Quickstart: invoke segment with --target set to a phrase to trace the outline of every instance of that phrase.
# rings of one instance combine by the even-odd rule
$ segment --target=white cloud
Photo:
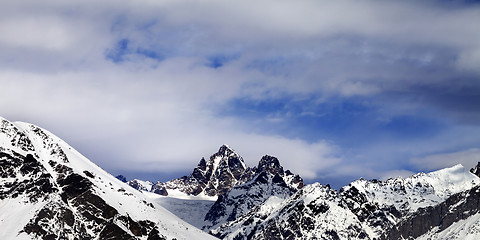
[[[36,48],[49,50],[62,51],[72,47],[72,36],[68,34],[69,32],[67,26],[61,23],[60,19],[48,19],[8,19],[5,21],[0,22],[0,43],[12,48]]]
[[[480,44],[480,30],[475,23],[479,22],[478,7],[450,9],[412,1],[403,2],[385,1],[249,1],[228,2],[217,0],[196,1],[184,0],[156,1],[106,1],[4,1],[0,10],[0,84],[2,95],[0,99],[0,114],[9,119],[37,123],[72,143],[89,157],[110,167],[132,168],[130,162],[138,163],[133,168],[166,169],[190,168],[203,156],[207,157],[222,143],[230,144],[253,166],[265,153],[277,156],[287,168],[310,179],[347,161],[341,156],[342,149],[318,136],[318,141],[310,142],[305,140],[265,134],[255,129],[241,116],[224,116],[220,110],[234,99],[270,99],[287,95],[301,98],[308,94],[347,97],[360,95],[367,96],[390,90],[404,89],[421,81],[434,85],[450,76],[437,75],[419,76],[416,71],[402,64],[409,61],[430,65],[438,58],[434,50],[415,52],[424,45],[449,49],[459,56],[456,67],[461,70],[475,70]],[[128,39],[132,51],[122,63],[115,64],[104,58],[120,39]],[[363,173],[375,177],[373,160],[368,160],[368,165],[349,164],[332,173],[357,175]],[[218,70],[205,67],[207,57],[224,54],[237,56]],[[139,47],[166,55],[166,59],[158,61],[134,52]]]
[[[223,143],[229,144],[244,156],[249,166],[255,166],[263,155],[268,154],[277,156],[286,168],[309,179],[316,177],[318,172],[341,161],[338,155],[337,147],[324,141],[309,143],[300,139],[289,139],[285,137],[248,133],[248,123],[229,117],[222,117],[213,112],[212,106],[235,96],[239,87],[224,80],[222,74],[218,75],[201,69],[188,73],[177,72],[174,67],[182,64],[177,61],[172,65],[165,63],[165,68],[161,67],[155,70],[131,72],[115,68],[105,72],[85,73],[66,73],[53,76],[11,72],[0,72],[0,83],[5,92],[0,101],[0,108],[8,114],[4,117],[15,116],[13,120],[30,121],[46,128],[78,147],[80,151],[104,167],[136,170],[177,171],[193,167],[202,156],[209,157]]]

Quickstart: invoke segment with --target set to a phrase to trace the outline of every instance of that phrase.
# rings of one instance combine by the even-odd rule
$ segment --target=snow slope
[[[185,222],[145,196],[144,194],[129,187],[87,159],[66,143],[51,133],[31,124],[20,122],[12,123],[0,117],[0,148],[2,165],[0,175],[0,239],[24,239],[41,238],[53,234],[62,236],[67,239],[78,238],[80,233],[84,236],[97,236],[102,234],[106,237],[112,234],[118,234],[136,239],[146,239],[151,236],[155,235],[161,238],[174,239],[207,239],[214,238]],[[29,191],[20,191],[18,186],[29,186]],[[30,196],[33,191],[39,196]],[[23,165],[16,164],[23,161]],[[48,189],[47,193],[42,189]]]
[[[207,213],[212,206],[216,202],[213,200],[206,199],[202,197],[190,196],[187,198],[183,196],[179,198],[170,196],[162,196],[157,194],[151,193],[145,193],[150,200],[155,202],[174,214],[186,222],[198,228],[200,228],[205,224],[204,219]]]

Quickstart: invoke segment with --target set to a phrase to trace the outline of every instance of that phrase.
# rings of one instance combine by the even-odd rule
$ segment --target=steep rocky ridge
[[[210,237],[181,220],[158,205],[149,201],[143,194],[129,188],[88,160],[63,141],[49,132],[31,124],[17,122],[13,123],[0,117],[0,230],[0,239],[152,239],[206,239]]]
[[[250,180],[243,184],[235,186],[229,191],[223,195],[220,195],[205,217],[205,223],[204,230],[209,230],[211,234],[221,238],[226,237],[231,229],[235,228],[232,223],[249,214],[253,210],[267,202],[271,204],[279,203],[288,198],[304,186],[303,181],[298,175],[294,175],[289,171],[284,171],[277,158],[271,156],[265,155],[259,162],[258,166],[249,171],[253,174]]]
[[[142,185],[137,183],[141,180],[133,180],[129,182],[129,185],[139,190],[145,190],[166,196],[169,194],[169,190],[176,190],[192,196],[204,195],[206,196],[215,197],[224,193],[229,190],[234,186],[244,182],[249,179],[244,175],[247,168],[242,157],[227,145],[222,145],[218,151],[209,158],[208,163],[203,157],[197,166],[189,176],[184,176],[180,178],[171,180],[167,182],[158,182],[149,189],[143,189]]]
[[[164,196],[168,196],[170,191],[175,190],[193,196],[197,196],[201,195],[215,197],[224,194],[235,186],[240,185],[249,181],[259,172],[277,172],[283,176],[286,182],[296,188],[300,188],[304,186],[303,181],[299,175],[295,175],[288,170],[284,171],[277,158],[269,156],[262,157],[258,166],[251,168],[246,166],[242,157],[227,145],[222,145],[217,153],[213,154],[207,162],[203,157],[189,176],[185,176],[165,182],[158,182],[152,185],[151,183],[136,179],[129,181],[128,184],[137,190],[153,192]]]
[[[211,237],[176,217],[157,204],[152,195],[173,207],[182,210],[183,217],[195,218],[190,221],[210,234],[225,239],[475,239],[480,238],[480,177],[480,164],[469,170],[459,165],[429,173],[421,173],[405,178],[394,178],[384,181],[359,179],[337,191],[319,183],[304,186],[302,178],[283,168],[277,158],[265,155],[254,168],[246,167],[241,156],[224,144],[208,161],[203,158],[190,175],[164,183],[154,183],[134,179],[128,184],[144,192],[157,192],[145,194],[134,190],[93,164],[60,139],[43,129],[27,123],[13,123],[0,118],[0,230],[0,239],[207,239]],[[208,202],[197,203],[190,199],[178,202],[173,198],[160,197],[169,193],[177,191],[190,196],[219,196],[211,206]],[[189,208],[203,208],[189,213]]]
[[[419,209],[402,220],[397,224],[388,230],[382,235],[382,239],[386,239],[417,238],[431,231],[434,233],[440,232],[446,229],[456,222],[467,219],[479,213],[480,209],[480,186],[476,186],[466,191],[454,194],[444,201],[437,205]],[[478,231],[476,234],[479,235]]]
[[[477,215],[478,189],[480,179],[458,164],[457,166],[429,173],[420,173],[407,178],[393,178],[386,181],[359,179],[337,191],[318,183],[309,185],[296,191],[280,182],[274,183],[273,178],[262,178],[260,173],[253,181],[235,187],[224,195],[220,196],[205,218],[210,223],[203,228],[218,237],[228,239],[393,239],[418,237],[435,228],[441,231],[456,222]]]

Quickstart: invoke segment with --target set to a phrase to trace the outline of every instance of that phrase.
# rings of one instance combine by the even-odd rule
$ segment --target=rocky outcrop
[[[470,172],[474,174],[479,177],[480,177],[480,162],[478,162],[476,166],[470,169]]]
[[[480,185],[464,192],[458,193],[453,195],[443,202],[435,206],[430,206],[425,208],[421,208],[413,214],[403,219],[397,224],[386,231],[386,233],[382,235],[381,239],[399,239],[416,238],[430,231],[435,228],[436,232],[439,232],[449,227],[454,223],[479,213],[480,209]]]
[[[0,154],[0,178],[4,180],[0,182],[0,200],[8,198],[16,198],[20,196],[24,196],[31,202],[36,202],[49,199],[47,198],[51,193],[58,192],[59,188],[55,186],[51,174],[47,172],[45,168],[30,154],[24,156],[16,152],[3,150]]]
[[[121,181],[125,183],[127,183],[127,180],[125,176],[121,175],[117,175],[116,178]]]
[[[243,184],[234,187],[223,195],[220,195],[205,217],[206,224],[202,229],[209,230],[211,234],[220,238],[230,236],[232,229],[238,228],[238,225],[247,225],[249,223],[238,219],[243,219],[247,216],[256,214],[262,209],[258,207],[270,200],[270,204],[278,203],[292,196],[299,188],[303,187],[303,180],[299,177],[295,178],[288,170],[288,174],[284,171],[277,158],[266,155],[260,161],[258,166],[247,172],[253,174],[250,180]]]
[[[32,219],[24,226],[23,231],[35,238],[48,239],[66,239],[73,236],[83,239],[93,239],[97,236],[108,236],[118,239],[134,238],[134,236],[142,236],[142,232],[125,231],[122,226],[128,222],[114,221],[116,219],[127,219],[127,216],[119,214],[117,210],[105,202],[101,197],[97,195],[89,178],[94,177],[89,171],[84,175],[76,173],[69,167],[50,160],[50,167],[55,170],[55,177],[31,154],[23,155],[16,152],[5,151],[0,153],[0,175],[2,179],[0,187],[0,199],[24,199],[24,204],[33,204],[43,202],[44,206],[37,210]],[[135,224],[144,229],[143,235],[147,236],[155,227],[154,223],[144,222],[137,222],[130,219],[130,226]],[[115,231],[108,230],[115,229]]]

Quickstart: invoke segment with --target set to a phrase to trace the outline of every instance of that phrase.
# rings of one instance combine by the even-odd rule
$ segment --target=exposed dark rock
[[[114,208],[106,203],[102,198],[95,194],[91,189],[93,185],[87,178],[75,173],[72,173],[56,182],[62,187],[63,202],[48,204],[37,213],[35,218],[24,227],[24,232],[44,239],[59,236],[66,236],[73,231],[83,239],[92,239],[97,235],[102,239],[135,239],[135,237],[147,236],[151,239],[162,239],[162,237],[155,228],[155,223],[148,221],[134,221],[128,216],[119,215],[118,211]],[[68,227],[64,228],[60,233],[53,228],[53,224],[61,224]],[[127,232],[113,221],[115,218],[124,224],[130,230]],[[89,231],[93,232],[96,235],[89,235]],[[75,213],[72,212],[71,208],[75,208]]]
[[[272,179],[272,183],[285,188],[289,188],[288,187],[283,177],[281,177],[277,172]]]
[[[479,177],[480,177],[480,162],[478,162],[476,166],[470,169],[470,172],[474,174]]]
[[[202,158],[199,163],[197,167],[198,167],[199,170],[204,171],[206,170],[207,164],[204,158]]]
[[[73,213],[70,209],[67,208],[63,214],[63,220],[68,226],[72,227],[74,225],[75,221],[75,219]]]
[[[147,240],[166,240],[166,238],[160,235],[161,234],[157,231],[159,230],[153,229],[149,234]]]
[[[340,238],[337,233],[336,231],[332,230],[328,230],[325,232],[325,236],[324,239],[333,240],[340,240]]]
[[[154,229],[155,225],[153,222],[147,221],[141,221],[137,222],[132,219],[128,216],[121,216],[117,218],[119,219],[118,220],[122,221],[128,228],[134,236],[146,236]]]
[[[267,172],[273,175],[277,174],[282,175],[284,175],[284,171],[277,158],[267,155],[266,155],[262,157],[258,164],[257,168],[257,172]]]
[[[63,193],[61,194],[64,194],[70,199],[79,195],[89,190],[92,185],[92,182],[79,174],[73,173],[71,174],[70,174],[64,178],[58,178],[57,182],[62,188],[63,189]]]
[[[152,192],[160,195],[167,196],[168,194],[168,192],[164,185],[162,184],[156,183],[158,184],[153,185],[151,190]]]
[[[116,178],[125,183],[127,182],[126,176],[125,178],[123,175],[117,175]]]
[[[207,195],[212,196],[220,195],[226,192],[236,185],[244,182],[243,175],[246,169],[242,158],[229,147],[225,145],[222,145],[217,153],[213,154],[207,162],[203,157],[197,166],[189,176],[186,176],[163,183],[159,182],[152,187],[152,192],[156,192],[163,195],[168,194],[168,189],[177,189],[189,195],[197,195],[203,192]]]
[[[294,186],[289,184],[294,175],[290,171],[288,176],[284,171],[278,160],[274,157],[268,156],[264,156],[260,161],[257,167],[244,171],[252,176],[246,183],[235,186],[223,195],[220,195],[205,217],[208,224],[203,227],[204,230],[209,229],[214,229],[210,232],[218,237],[224,237],[229,234],[230,228],[235,229],[233,222],[241,227],[250,230],[244,234],[240,234],[241,231],[236,231],[237,235],[229,236],[235,239],[255,239],[259,238],[274,239],[280,238],[285,234],[289,236],[294,234],[290,232],[285,232],[279,227],[267,224],[260,228],[257,228],[261,220],[254,219],[265,219],[267,215],[257,215],[260,205],[271,197],[275,197],[281,199],[285,199],[292,195],[298,190],[297,185]],[[307,224],[311,227],[309,219],[298,219],[299,223]],[[252,227],[257,230],[252,232]]]
[[[221,196],[218,196],[217,200],[214,204],[210,209],[206,215],[204,220],[208,221],[212,221],[212,222],[218,219],[226,214],[226,200],[224,195],[219,195]]]
[[[133,180],[128,182],[128,186],[129,185],[134,188],[140,191],[151,191],[151,189],[148,189],[139,182],[139,181],[135,179]]]
[[[111,223],[107,223],[102,231],[100,232],[99,237],[101,239],[105,239],[105,240],[109,239],[114,240],[119,239],[130,240],[134,240],[135,238],[131,235],[115,224]]]
[[[435,227],[439,227],[439,231],[446,229],[455,222],[469,217],[480,212],[480,186],[476,186],[470,190],[452,195],[445,201],[435,206],[425,208],[421,208],[414,214],[404,219],[396,225],[387,230],[381,239],[392,239],[409,238],[411,237],[416,238],[426,233]]]
[[[49,193],[59,191],[54,186],[52,182],[52,177],[40,163],[30,153],[26,157],[14,152],[10,154],[3,152],[0,155],[0,176],[3,178],[11,178],[15,179],[21,177],[22,180],[9,181],[3,182],[3,185],[0,185],[0,199],[4,199],[8,197],[16,198],[20,195],[25,194],[32,202],[36,202],[47,197]]]
[[[308,208],[316,215],[320,214],[325,213],[329,210],[329,206],[327,204],[323,203],[318,203],[312,202],[307,205]]]
[[[96,176],[92,175],[94,174],[90,172],[85,170],[85,171],[82,172],[88,177],[93,178]]]
[[[26,208],[12,209],[11,213],[21,213],[28,209],[28,214],[18,216],[24,224],[16,226],[14,230],[10,229],[0,229],[2,233],[23,238],[54,240],[59,239],[75,239],[82,240],[105,239],[148,239],[153,240],[166,239],[159,231],[170,231],[156,222],[143,219],[133,219],[127,214],[118,213],[126,210],[123,206],[127,204],[139,204],[139,209],[154,209],[154,205],[142,199],[143,203],[139,201],[138,196],[119,186],[117,182],[110,182],[109,178],[103,179],[103,174],[98,175],[94,167],[88,170],[82,169],[82,164],[74,164],[69,162],[68,156],[75,157],[75,162],[84,160],[87,166],[89,161],[77,155],[75,151],[67,152],[65,148],[72,149],[66,143],[44,130],[33,125],[22,123],[15,124],[0,118],[0,136],[1,140],[0,153],[0,201],[5,209],[20,204]],[[118,197],[119,202],[110,202]],[[110,194],[115,195],[112,200]],[[160,218],[152,217],[156,221]],[[142,215],[135,214],[136,218]],[[205,164],[199,164],[200,168]],[[7,223],[8,227],[14,227]],[[121,192],[112,192],[117,190]]]

